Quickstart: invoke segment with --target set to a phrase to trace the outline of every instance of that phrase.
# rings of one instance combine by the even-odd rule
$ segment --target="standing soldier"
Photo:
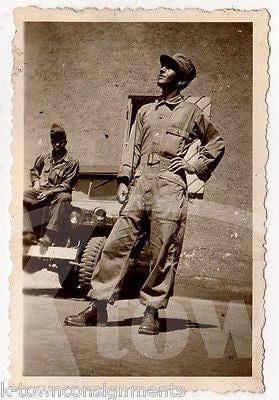
[[[180,93],[196,77],[196,71],[192,62],[182,54],[172,56],[160,55],[161,67],[157,82],[162,91],[161,100],[142,106],[137,114],[126,149],[124,159],[118,177],[119,188],[117,197],[120,203],[124,203],[121,213],[108,238],[92,278],[92,288],[88,295],[93,300],[86,309],[77,315],[66,317],[65,324],[75,326],[86,326],[90,325],[107,326],[107,303],[113,303],[127,269],[129,256],[143,226],[147,220],[150,227],[150,273],[140,292],[140,301],[147,307],[139,329],[140,334],[159,334],[158,309],[167,307],[168,301],[173,292],[174,280],[182,246],[187,210],[187,187],[186,174],[195,174],[204,181],[208,179],[222,157],[224,152],[224,143],[217,130],[199,107],[184,100]],[[200,138],[202,146],[199,157],[192,165],[183,159],[190,144],[196,138]]]

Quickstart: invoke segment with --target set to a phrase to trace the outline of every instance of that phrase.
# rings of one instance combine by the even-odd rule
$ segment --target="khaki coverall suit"
[[[199,178],[207,180],[224,153],[224,143],[217,130],[197,106],[186,102],[180,95],[168,101],[161,101],[145,105],[138,111],[126,149],[124,159],[118,177],[119,181],[126,180],[129,184],[129,197],[105,244],[100,260],[93,274],[92,281],[92,287],[88,297],[99,300],[106,300],[112,303],[128,268],[128,260],[132,249],[137,239],[143,223],[147,221],[150,225],[149,253],[150,257],[150,273],[140,292],[140,302],[147,306],[158,308],[166,308],[169,298],[173,293],[174,280],[181,251],[185,227],[187,208],[187,184],[185,172],[175,174],[168,170],[171,159],[178,155],[183,157],[192,141],[198,137],[202,143],[202,150],[198,159],[193,165]]]
[[[23,204],[24,212],[23,226],[24,232],[32,232],[35,226],[41,225],[42,221],[42,210],[48,210],[48,222],[47,229],[56,232],[60,230],[64,223],[64,218],[68,215],[71,199],[71,194],[77,180],[79,168],[79,163],[66,153],[59,161],[54,161],[51,153],[40,155],[36,160],[33,167],[30,171],[32,186],[36,180],[40,182],[40,189],[33,188],[24,192]],[[38,195],[45,191],[51,191],[51,195],[44,200],[39,200]]]

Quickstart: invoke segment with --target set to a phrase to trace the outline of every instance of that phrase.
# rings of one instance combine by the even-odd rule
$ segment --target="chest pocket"
[[[65,173],[65,167],[60,166],[53,169],[53,177],[54,183],[55,185],[59,185],[63,180],[63,177]]]
[[[166,130],[163,134],[161,138],[160,149],[160,153],[165,156],[174,156],[181,152],[185,147],[187,144],[188,140],[189,132],[181,130],[181,129],[171,127]]]

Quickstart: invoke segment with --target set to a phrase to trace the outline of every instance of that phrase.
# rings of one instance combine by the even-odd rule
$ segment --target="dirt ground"
[[[153,95],[161,93],[156,85],[160,54],[185,53],[191,57],[197,68],[197,77],[184,94],[212,96],[212,119],[219,129],[226,143],[226,154],[220,165],[206,186],[205,199],[190,204],[188,221],[183,253],[177,276],[176,291],[184,296],[191,296],[198,290],[198,296],[206,298],[214,297],[220,300],[227,298],[251,299],[252,275],[252,225],[251,221],[252,185],[252,25],[243,23],[81,23],[31,23],[25,24],[25,161],[24,172],[26,187],[28,183],[28,171],[37,155],[48,149],[49,129],[53,122],[61,124],[68,134],[68,148],[70,153],[84,164],[104,164],[109,159],[111,164],[119,164],[120,152],[125,124],[127,99],[129,95]]]

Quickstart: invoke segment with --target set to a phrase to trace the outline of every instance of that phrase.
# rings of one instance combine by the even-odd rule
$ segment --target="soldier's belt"
[[[162,166],[168,167],[170,164],[171,160],[167,158],[156,153],[149,153],[151,154],[144,155],[141,157],[140,164],[143,165],[148,165],[150,166],[159,164]]]

